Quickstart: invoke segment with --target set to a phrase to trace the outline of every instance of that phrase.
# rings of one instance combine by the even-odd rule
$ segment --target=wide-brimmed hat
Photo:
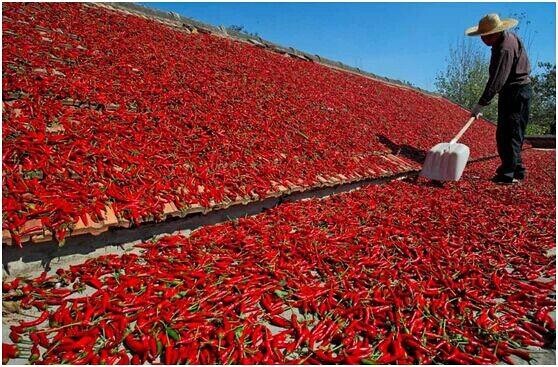
[[[500,32],[513,27],[517,25],[518,21],[515,19],[505,19],[501,20],[498,14],[488,14],[479,21],[478,26],[474,26],[469,28],[464,33],[469,36],[480,36],[487,35],[495,33]]]

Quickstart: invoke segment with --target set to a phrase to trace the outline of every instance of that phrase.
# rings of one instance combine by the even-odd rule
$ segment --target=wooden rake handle
[[[475,116],[472,116],[467,122],[465,125],[458,133],[450,142],[450,144],[452,144],[456,143],[469,128],[472,124],[476,118]]]

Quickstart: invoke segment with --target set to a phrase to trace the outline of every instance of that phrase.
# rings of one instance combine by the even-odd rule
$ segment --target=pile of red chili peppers
[[[555,257],[546,253],[555,247],[555,152],[527,151],[524,155],[530,176],[522,186],[496,186],[488,181],[498,163],[496,159],[470,164],[461,182],[437,187],[422,181],[396,181],[326,198],[285,204],[260,215],[197,229],[189,236],[171,235],[139,245],[142,253],[104,256],[30,280],[18,279],[3,284],[3,301],[41,312],[40,317],[12,326],[10,336],[20,354],[37,363],[103,364],[176,363],[208,364],[217,363],[267,364],[276,363],[408,363],[494,364],[499,361],[514,363],[512,357],[531,360],[530,347],[543,347],[555,337],[555,324],[550,314],[555,308]],[[14,345],[3,344],[4,355],[16,356]]]
[[[197,204],[207,208],[224,201],[266,196],[280,185],[310,187],[320,185],[318,176],[377,177],[408,169],[383,157],[391,151],[412,165],[433,145],[449,138],[467,118],[467,112],[445,100],[329,68],[316,63],[285,57],[279,53],[230,39],[202,33],[189,34],[151,20],[91,5],[71,4],[3,3],[3,173],[3,225],[17,244],[22,237],[38,229],[23,226],[33,221],[62,241],[79,219],[101,221],[107,204],[117,215],[134,223],[161,218],[165,202],[183,210]],[[476,157],[494,154],[493,126],[482,120],[464,139]]]

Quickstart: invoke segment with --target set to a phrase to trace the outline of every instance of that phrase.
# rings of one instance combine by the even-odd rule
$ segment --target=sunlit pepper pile
[[[248,44],[208,34],[188,34],[154,21],[98,7],[78,4],[3,3],[3,199],[3,229],[9,230],[16,243],[25,233],[21,229],[29,220],[40,220],[39,227],[48,228],[60,242],[80,218],[87,223],[87,214],[95,221],[100,221],[106,205],[110,205],[118,216],[134,222],[161,217],[165,203],[172,203],[180,209],[197,204],[208,207],[228,199],[265,196],[279,185],[310,187],[319,185],[318,176],[344,175],[348,177],[389,175],[403,170],[402,166],[381,157],[391,152],[419,167],[413,160],[422,158],[425,150],[455,134],[467,117],[466,111],[444,100],[328,68],[319,64],[292,58]],[[494,154],[493,126],[482,120],[464,139],[476,157]]]
[[[11,328],[10,338],[17,343],[21,355],[37,363],[210,363],[348,363],[425,363],[492,364],[501,361],[512,363],[511,356],[531,360],[527,347],[543,347],[554,339],[555,324],[549,313],[555,309],[555,257],[547,252],[555,247],[555,153],[530,151],[524,157],[531,176],[522,186],[497,186],[487,181],[499,162],[492,160],[471,164],[461,182],[438,187],[423,181],[396,181],[322,199],[284,204],[263,214],[199,229],[189,236],[171,235],[139,245],[143,252],[104,256],[31,280],[18,279],[3,284],[3,300],[42,312],[41,317]]]

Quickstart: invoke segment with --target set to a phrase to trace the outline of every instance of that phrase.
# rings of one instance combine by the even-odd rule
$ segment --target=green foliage
[[[529,136],[544,135],[548,133],[548,128],[545,126],[536,125],[530,122],[527,126],[526,131],[526,135]]]
[[[531,104],[530,123],[541,128],[540,134],[555,134],[556,124],[556,65],[548,63],[539,63],[538,66],[541,71],[532,77],[533,96]]]
[[[436,91],[452,101],[468,109],[472,108],[478,101],[488,80],[488,70],[489,62],[485,52],[481,49],[477,39],[468,38],[461,40],[454,45],[450,47],[449,58],[446,59],[447,63],[446,70],[438,73],[435,83]],[[497,120],[497,104],[493,102],[483,110],[484,117],[493,121]]]

